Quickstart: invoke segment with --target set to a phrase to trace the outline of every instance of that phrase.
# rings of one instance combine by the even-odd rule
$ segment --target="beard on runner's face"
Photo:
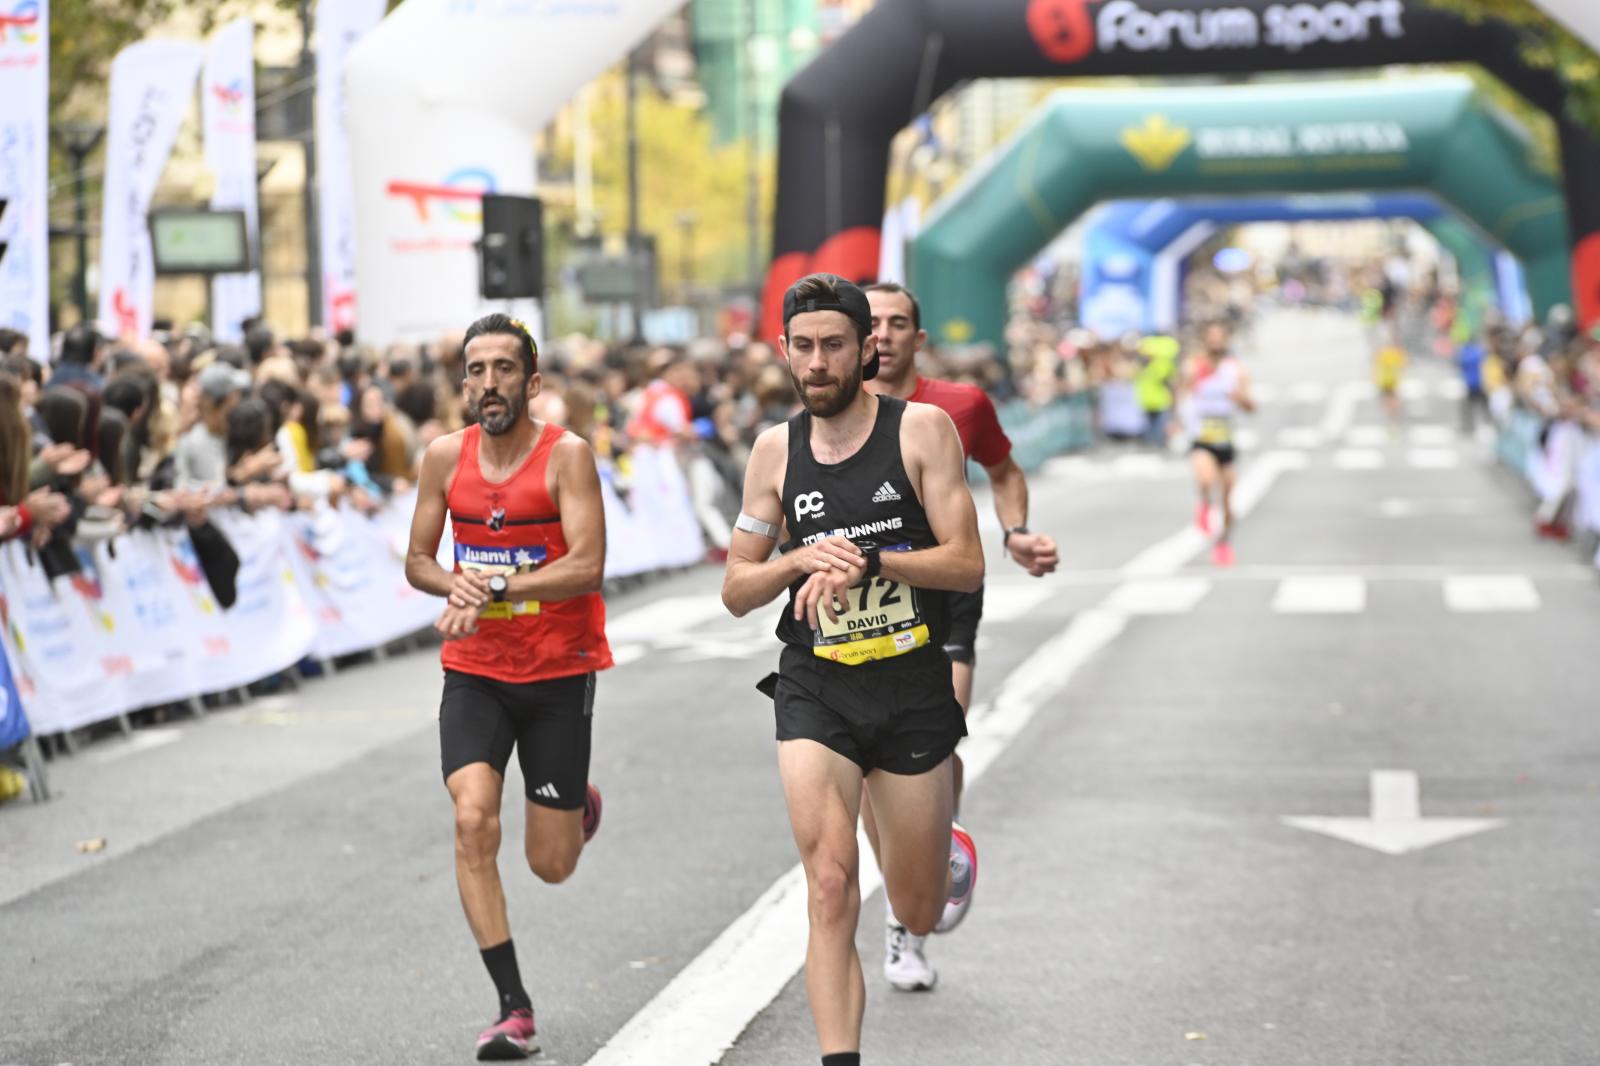
[[[470,405],[469,412],[485,432],[492,436],[502,435],[510,430],[523,415],[526,409],[525,396],[513,390],[506,396],[493,389],[486,389],[476,402]]]
[[[805,408],[813,417],[824,418],[832,417],[844,411],[854,401],[862,386],[862,365],[859,361],[847,379],[841,380],[825,376],[812,376],[802,380],[791,370],[791,378]]]

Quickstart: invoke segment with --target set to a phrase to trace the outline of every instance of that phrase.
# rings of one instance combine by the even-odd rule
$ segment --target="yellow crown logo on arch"
[[[1146,117],[1141,125],[1127,128],[1120,135],[1120,142],[1139,162],[1144,169],[1151,172],[1166,171],[1193,141],[1190,132],[1182,126],[1174,126],[1166,116],[1152,113]]]

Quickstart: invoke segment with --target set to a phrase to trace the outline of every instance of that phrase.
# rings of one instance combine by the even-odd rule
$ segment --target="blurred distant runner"
[[[758,437],[747,467],[743,505],[730,548],[722,599],[740,617],[789,591],[777,632],[784,645],[778,671],[761,684],[774,699],[779,767],[793,831],[808,883],[810,928],[804,977],[824,1066],[858,1066],[865,988],[855,942],[860,905],[856,830],[864,782],[877,814],[885,889],[895,912],[916,936],[958,924],[971,901],[978,861],[971,837],[953,823],[953,752],[966,727],[951,681],[949,592],[973,592],[982,584],[984,564],[973,503],[964,478],[960,438],[948,415],[933,407],[870,394],[861,387],[877,370],[868,299],[858,287],[835,275],[817,274],[797,281],[784,296],[782,346],[804,411]],[[786,532],[780,556],[768,558]]]
[[[873,394],[937,406],[950,415],[960,437],[964,456],[981,464],[990,480],[995,509],[1004,533],[1002,543],[1012,560],[1035,577],[1055,571],[1060,558],[1053,538],[1028,530],[1029,492],[1025,474],[1011,454],[1011,444],[1000,425],[994,404],[981,388],[919,376],[915,359],[928,337],[920,322],[920,305],[912,291],[892,282],[867,286],[879,372],[865,387]],[[964,713],[969,709],[974,680],[976,635],[983,608],[983,587],[972,593],[949,593],[951,622],[944,648],[951,660],[953,688]],[[887,913],[885,975],[892,986],[905,992],[932,989],[938,976],[925,957],[925,938],[911,934],[889,909]],[[877,827],[869,796],[863,796],[863,820],[875,853],[879,850]],[[954,809],[958,817],[963,783],[963,767],[959,752],[953,756]]]
[[[478,1060],[520,1059],[538,1050],[531,1000],[521,981],[497,865],[504,772],[515,747],[526,791],[525,856],[534,875],[551,884],[567,880],[601,819],[600,793],[587,781],[596,672],[612,666],[600,593],[606,542],[602,498],[594,456],[584,440],[552,424],[529,419],[528,404],[540,391],[536,346],[525,325],[500,313],[475,321],[466,333],[464,399],[475,425],[438,439],[425,451],[406,567],[412,586],[449,601],[436,627],[446,641],[442,654],[445,675],[440,717],[442,771],[455,808],[456,875],[463,908],[499,997],[498,1021],[477,1038]],[[449,573],[435,560],[447,513],[451,523],[456,566]]]
[[[1202,350],[1186,361],[1182,383],[1182,403],[1191,441],[1191,463],[1199,497],[1195,520],[1203,534],[1213,532],[1211,509],[1213,498],[1220,502],[1223,523],[1213,548],[1213,562],[1220,566],[1232,565],[1235,558],[1231,543],[1233,526],[1232,493],[1236,478],[1236,423],[1240,413],[1255,410],[1249,379],[1241,361],[1231,351],[1231,332],[1223,322],[1211,322],[1202,329]]]

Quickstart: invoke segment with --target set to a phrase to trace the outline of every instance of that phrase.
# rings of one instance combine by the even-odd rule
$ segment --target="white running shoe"
[[[937,982],[937,973],[927,961],[924,954],[925,937],[911,935],[906,927],[897,923],[891,918],[886,927],[886,953],[883,972],[890,985],[900,991],[910,992],[931,990]]]
[[[958,825],[953,824],[949,862],[951,877],[949,893],[943,914],[935,928],[934,933],[946,933],[952,931],[963,921],[970,906],[977,876],[978,864],[975,845],[970,835]]]

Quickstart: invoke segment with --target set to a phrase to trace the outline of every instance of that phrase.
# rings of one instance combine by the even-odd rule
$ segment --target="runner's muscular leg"
[[[1231,533],[1234,521],[1232,503],[1232,495],[1236,480],[1236,469],[1232,463],[1220,469],[1221,493],[1221,504],[1223,516],[1222,537],[1225,541]]]
[[[975,662],[952,661],[952,679],[955,695],[964,715],[969,711],[975,673]],[[870,792],[864,781],[862,799],[862,821],[869,843],[881,870],[882,866],[878,824],[874,812]],[[952,754],[952,789],[953,801],[952,812],[958,812],[964,785],[964,765],[958,751]]]
[[[941,917],[948,893],[949,857],[951,843],[953,759],[949,758],[927,773],[911,775],[874,771],[867,779],[879,831],[879,846],[885,886],[895,917],[915,935],[927,935]]]
[[[510,938],[505,899],[496,862],[501,839],[500,813],[503,779],[487,762],[473,762],[453,772],[446,781],[455,809],[455,863],[459,894],[469,925],[480,949],[503,943]]]
[[[816,742],[802,739],[779,742],[778,759],[792,830],[807,878],[809,931],[804,979],[822,1054],[858,1051],[865,997],[864,979],[854,944],[860,905],[856,827],[862,790],[860,769],[854,762]]]
[[[583,809],[564,810],[556,809],[526,801],[525,853],[530,868],[534,874],[547,883],[556,884],[566,880],[575,871],[583,846]]]

